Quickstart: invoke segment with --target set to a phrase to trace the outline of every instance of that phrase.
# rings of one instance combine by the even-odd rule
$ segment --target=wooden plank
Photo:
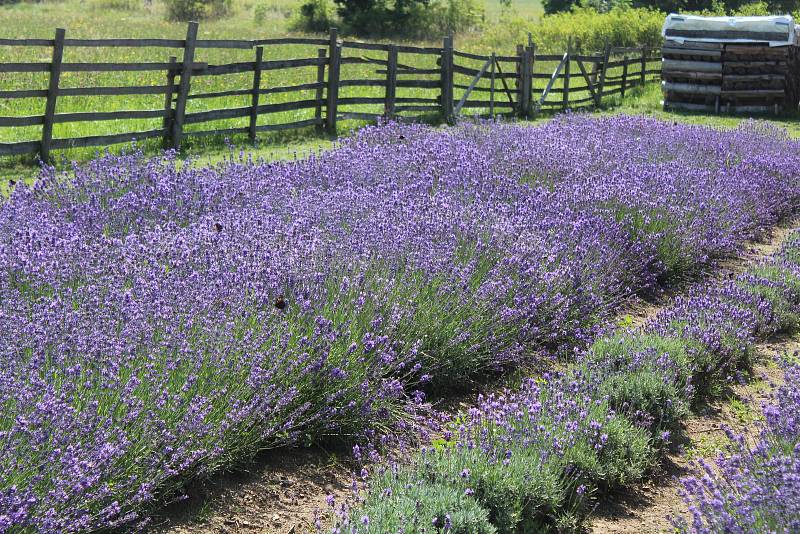
[[[54,46],[54,40],[48,39],[10,39],[4,38],[0,40],[0,46],[33,46],[50,47]]]
[[[61,28],[56,30],[52,55],[47,98],[43,120],[42,135],[40,149],[40,157],[43,162],[50,162],[50,153],[53,126],[59,86],[65,36],[65,30]]]
[[[34,72],[48,72],[50,69],[50,63],[34,63],[12,62],[7,63],[0,63],[0,73],[11,73]]]
[[[157,71],[166,70],[172,67],[170,64],[165,62],[144,62],[140,63],[62,63],[62,72],[128,72]],[[205,63],[192,64],[192,70],[201,70],[207,67]],[[182,64],[177,64],[177,68],[182,69]]]
[[[252,89],[235,89],[237,90],[219,91],[215,92],[199,93],[191,94],[187,96],[187,100],[217,98],[233,96],[245,96],[252,95]]]
[[[66,39],[64,45],[72,47],[152,47],[177,48],[182,48],[184,44],[184,40],[164,39],[134,39]]]
[[[244,107],[218,109],[185,114],[183,124],[194,124],[216,120],[246,117],[250,115],[252,110],[250,106]]]
[[[760,97],[783,97],[785,93],[784,89],[726,89],[721,92],[722,97],[736,96],[737,97],[751,97],[755,98]]]
[[[381,51],[387,51],[390,45],[375,43],[368,43],[353,41],[344,41],[340,44],[344,48],[350,48],[366,50]]]
[[[460,57],[468,59],[471,59],[484,62],[492,58],[490,56],[477,54],[458,51],[454,49],[453,53],[455,57]]]
[[[336,135],[337,131],[337,110],[340,70],[341,48],[338,43],[338,30],[331,27],[329,35],[329,61],[326,114],[326,129],[329,135]]]
[[[154,129],[154,130],[105,135],[91,136],[74,138],[52,139],[52,148],[57,149],[76,148],[94,146],[103,146],[163,136],[165,132],[161,129]]]
[[[576,57],[576,62],[580,72],[582,76],[586,82],[588,90],[590,94],[590,98],[598,105],[598,95],[593,86],[592,80],[586,70],[582,60],[578,57]]]
[[[55,114],[52,119],[53,123],[85,122],[90,121],[100,121],[130,119],[139,119],[164,118],[164,109],[158,109],[156,110],[127,110],[111,111],[62,113]]]
[[[264,114],[287,111],[306,109],[311,109],[316,107],[318,103],[317,99],[305,99],[307,100],[269,104],[263,104],[259,105],[258,112],[260,114]]]
[[[490,57],[483,65],[479,72],[473,79],[469,85],[456,106],[455,105],[454,114],[458,114],[464,105],[472,91],[475,87],[481,78],[486,72],[492,62]]]
[[[665,59],[662,60],[662,71],[671,72],[680,72],[684,71],[693,72],[722,72],[722,63],[712,62],[692,61]]]
[[[373,59],[366,57],[354,57],[344,57],[340,58],[340,65],[353,64],[375,64],[385,66],[387,61],[381,60]]]
[[[722,79],[722,72],[716,72],[712,73],[704,72],[674,71],[675,72],[666,71],[662,71],[662,77],[669,80],[676,79],[712,80],[717,80]]]
[[[199,39],[195,43],[195,48],[212,49],[239,49],[248,50],[254,48],[254,41],[244,40],[218,39],[211,39],[207,40]]]
[[[398,45],[398,52],[403,53],[415,54],[430,55],[437,55],[441,54],[442,49],[438,48],[428,47],[421,47],[405,45]]]
[[[362,79],[354,79],[350,80],[340,80],[339,87],[385,87],[387,83],[385,79],[380,80]]]
[[[106,86],[83,88],[59,88],[59,97],[72,96],[104,96],[127,95],[151,95],[166,94],[167,92],[174,91],[175,87],[170,88],[169,84],[159,86]]]
[[[749,39],[761,41],[787,41],[787,32],[755,32],[731,29],[719,30],[682,30],[669,28],[666,29],[665,38],[676,37],[691,39]]]
[[[344,105],[351,105],[374,104],[385,104],[385,97],[348,97],[346,98],[339,98],[338,103],[339,106]]]
[[[783,74],[726,74],[723,79],[727,82],[742,82],[751,81],[774,82],[780,82],[785,81],[786,76]]]
[[[0,143],[0,156],[10,155],[33,154],[40,151],[40,141],[23,141],[25,142],[4,143]]]
[[[441,86],[441,82],[438,80],[397,80],[397,87],[412,88],[437,88]]]
[[[560,73],[568,59],[568,53],[565,53],[562,57],[562,59],[551,76],[549,81],[538,101],[537,108],[541,108],[542,105],[545,101],[548,95],[551,91],[555,82],[559,78]]]
[[[468,76],[473,77],[479,72],[479,69],[475,69],[461,66],[457,65],[453,65],[453,72],[456,74],[460,74]],[[517,78],[517,73],[510,73],[508,74],[498,75],[498,78],[513,79]]]
[[[194,62],[195,42],[197,37],[198,25],[196,22],[190,22],[188,25],[180,76],[180,82],[175,106],[175,110],[171,124],[172,128],[171,131],[172,145],[175,150],[179,150],[181,143],[186,112],[186,108],[187,98],[190,91],[190,84],[192,72],[191,66]]]
[[[665,109],[672,109],[690,111],[712,111],[715,109],[715,105],[677,102],[665,100],[664,105]]]
[[[718,50],[722,50],[724,46],[723,43],[693,41],[678,41],[667,39],[665,39],[663,47],[677,48],[696,49]]]
[[[256,138],[256,130],[258,115],[258,111],[261,83],[261,71],[260,66],[263,60],[263,47],[259,46],[256,50],[253,79],[251,103],[251,109],[248,133],[250,141],[254,142]]]
[[[324,120],[315,118],[313,119],[309,119],[293,122],[292,123],[278,124],[261,125],[257,127],[258,132],[273,131],[278,131],[291,129],[295,129],[313,126],[321,126]]]
[[[395,114],[398,58],[398,51],[396,45],[390,45],[387,54],[387,60],[388,64],[387,68],[386,89],[385,96],[384,115],[388,118],[392,118]]]
[[[714,50],[696,49],[667,47],[665,47],[662,48],[662,56],[679,56],[684,57],[695,56],[699,56],[711,58],[721,58],[722,54],[722,50]]]
[[[327,39],[311,38],[285,37],[281,38],[261,39],[253,41],[254,46],[285,45],[313,45],[317,46],[326,45],[330,42]]]
[[[301,84],[289,86],[285,86],[262,88],[259,93],[263,95],[270,94],[275,94],[311,90],[321,90],[325,88],[324,77],[324,73],[325,65],[319,65],[318,70],[322,70],[322,81]]]
[[[34,116],[8,116],[0,117],[0,127],[19,127],[39,125],[44,124],[44,115],[38,115]]]
[[[676,83],[663,81],[662,84],[662,89],[669,92],[684,93],[704,95],[719,95],[721,92],[721,87],[714,85],[706,85],[683,83]]]
[[[495,63],[498,70],[498,74],[510,104],[514,105],[514,101],[507,83],[500,66],[500,63],[496,61]],[[498,105],[497,103],[494,105]]]
[[[323,123],[322,119],[323,97],[325,74],[325,64],[321,63],[317,68],[317,80],[315,84],[303,84],[312,86],[316,90],[315,97],[317,104],[315,110],[315,125],[319,127]],[[318,51],[318,58],[325,59],[327,55],[327,50],[321,47]],[[285,89],[293,86],[286,86],[288,87],[274,88],[277,89]],[[275,91],[278,92],[285,92],[283,91]]]
[[[47,89],[42,89],[40,90],[0,90],[0,99],[9,99],[32,98],[38,98],[47,96]]]
[[[453,118],[453,42],[452,35],[443,38],[443,43],[440,66],[441,68],[441,110],[445,122],[452,122]]]

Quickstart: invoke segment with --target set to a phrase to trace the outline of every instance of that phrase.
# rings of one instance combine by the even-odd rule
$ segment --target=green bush
[[[222,17],[230,13],[232,4],[231,0],[166,0],[167,15],[170,20],[179,21],[183,21],[198,20]]]
[[[461,33],[475,30],[481,27],[484,16],[483,8],[478,0],[335,0],[342,28],[345,33],[374,37],[397,36],[407,38],[436,38],[453,33]],[[326,0],[309,0],[301,10],[299,28],[315,29],[310,18],[315,15],[320,18],[322,13],[331,14],[321,6],[326,5]],[[305,6],[314,6],[313,9]]]
[[[489,521],[487,511],[480,506],[477,501],[452,485],[442,482],[420,479],[403,469],[398,475],[389,471],[375,477],[370,483],[374,489],[358,511],[359,517],[353,519],[362,523],[355,527],[365,533],[446,531],[450,534],[496,534],[496,530]],[[449,522],[449,528],[444,527]]]
[[[502,461],[492,459],[480,448],[463,448],[439,450],[428,454],[424,468],[426,480],[444,481],[464,492],[471,490],[478,501],[488,512],[490,521],[500,533],[535,532],[553,529],[567,518],[580,517],[579,510],[587,507],[588,499],[575,493],[578,482],[563,475],[563,466],[553,456],[549,462],[542,462],[535,447],[525,448],[513,446],[509,457]]]
[[[333,7],[328,0],[306,0],[300,7],[299,12],[290,24],[291,29],[298,31],[317,32],[324,32],[335,25],[333,19]]]
[[[572,37],[575,50],[589,53],[602,51],[607,42],[611,47],[624,47],[645,46],[655,48],[661,45],[661,30],[665,17],[664,13],[648,8],[640,8],[614,7],[604,14],[592,8],[575,8],[571,11],[547,15],[535,22],[530,21],[518,16],[505,16],[501,22],[486,28],[480,39],[481,45],[488,48],[500,49],[526,42],[529,31],[538,50],[542,52],[561,52],[565,50],[568,38]]]

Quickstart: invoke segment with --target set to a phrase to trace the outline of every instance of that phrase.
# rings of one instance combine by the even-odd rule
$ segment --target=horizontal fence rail
[[[604,97],[615,95],[625,96],[626,91],[661,76],[661,57],[658,50],[607,47],[597,54],[575,53],[570,39],[564,54],[538,54],[532,43],[518,46],[515,55],[478,54],[454,50],[452,37],[445,37],[441,48],[341,40],[334,28],[327,39],[293,37],[255,40],[197,40],[198,23],[189,23],[185,39],[70,39],[62,28],[57,30],[54,39],[0,39],[0,47],[31,47],[50,48],[51,61],[0,62],[0,100],[44,99],[43,114],[0,116],[0,128],[42,127],[39,139],[0,143],[0,155],[38,154],[43,161],[49,161],[51,149],[102,146],[161,137],[165,146],[178,149],[187,136],[247,134],[254,141],[257,133],[315,127],[335,136],[338,120],[416,120],[436,118],[450,123],[469,110],[491,118],[503,113],[526,118],[545,109],[593,108],[600,106]],[[65,62],[65,49],[79,48],[172,49],[181,53],[157,61],[133,62]],[[159,98],[149,109],[124,109],[58,112],[58,103],[69,97],[142,97],[148,95]],[[53,137],[54,126],[69,123],[149,119],[150,127],[135,131],[75,137]],[[61,83],[63,73],[142,73],[160,77],[162,81],[153,85],[144,84],[68,87]],[[252,52],[252,60],[220,63],[198,61],[198,51],[216,50]],[[47,88],[8,88],[3,77],[40,73],[48,78]],[[309,46],[308,57],[264,60],[267,47]],[[239,75],[228,90],[197,90],[203,79]],[[192,106],[228,96],[240,104],[196,110]],[[288,72],[311,72],[299,83]],[[205,130],[185,129],[189,126],[211,123]],[[265,124],[264,117],[277,117],[280,122]]]

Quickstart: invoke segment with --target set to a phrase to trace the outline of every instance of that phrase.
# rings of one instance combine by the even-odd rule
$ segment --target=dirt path
[[[245,471],[223,475],[187,488],[187,499],[169,506],[153,520],[151,531],[157,534],[228,534],[239,533],[278,534],[297,534],[315,532],[315,512],[327,512],[326,496],[333,495],[339,503],[351,495],[349,488],[355,466],[350,464],[346,454],[336,455],[317,449],[282,449],[263,454]],[[597,509],[593,532],[660,532],[669,526],[665,516],[674,511],[685,512],[677,495],[677,477],[686,473],[686,455],[677,449],[668,456],[660,473],[649,482],[626,494],[621,494]],[[722,279],[740,273],[751,263],[771,255],[779,248],[793,228],[800,224],[800,218],[794,218],[773,229],[768,237],[759,243],[751,243],[740,257],[721,262],[700,275],[700,279]],[[687,424],[687,435],[695,440],[685,446],[702,451],[710,450],[710,445],[719,442],[721,423],[732,425],[728,408],[722,405],[710,405]],[[675,291],[665,292],[652,302],[637,300],[619,315],[629,317],[633,325],[640,325],[670,303],[684,288]],[[468,407],[477,394],[473,393],[444,400],[439,408],[448,412]],[[793,340],[773,350],[787,350],[798,343]],[[484,384],[483,390],[498,389],[496,384]],[[701,443],[699,450],[692,443]]]
[[[727,426],[738,433],[755,438],[760,430],[757,423],[760,416],[762,403],[768,399],[771,392],[782,379],[780,369],[774,364],[776,355],[800,351],[800,335],[789,338],[778,338],[756,345],[757,363],[753,377],[747,384],[735,386],[727,397],[709,403],[691,417],[685,425],[685,434],[667,456],[655,477],[643,484],[615,495],[598,506],[590,528],[593,533],[612,533],[649,534],[674,532],[667,516],[687,515],[688,510],[678,494],[680,483],[678,479],[689,474],[689,461],[693,459],[713,460],[719,452],[723,451],[728,441],[723,427]]]

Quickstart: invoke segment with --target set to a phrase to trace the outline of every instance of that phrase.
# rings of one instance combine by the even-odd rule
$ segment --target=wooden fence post
[[[42,130],[42,136],[40,150],[40,157],[43,162],[50,162],[50,157],[49,153],[52,136],[53,124],[58,94],[65,35],[65,30],[61,28],[56,29],[53,50],[46,104]]]
[[[565,111],[569,106],[569,96],[570,74],[570,66],[572,51],[572,38],[569,36],[566,55],[566,60],[564,65],[563,76],[564,81],[563,84],[562,103],[562,107]]]
[[[335,28],[330,28],[329,58],[328,82],[327,93],[326,120],[326,126],[327,132],[331,135],[336,135],[337,131],[337,112],[340,65],[341,48],[338,43],[338,30]]]
[[[384,115],[388,118],[393,118],[395,114],[396,86],[397,78],[397,70],[398,52],[397,45],[391,44],[389,46],[387,60],[387,81],[385,97],[385,106]]]
[[[624,97],[626,88],[628,68],[628,58],[626,54],[623,58],[623,69],[621,85],[621,96]]]
[[[441,100],[442,114],[445,122],[450,123],[453,119],[453,37],[451,35],[444,38],[440,64],[441,76]]]
[[[162,125],[164,132],[163,143],[166,148],[168,142],[171,129],[174,118],[172,106],[174,93],[174,88],[177,69],[177,60],[176,56],[171,56],[169,61],[170,65],[167,72],[167,88],[165,93],[164,110],[164,117]]]
[[[492,65],[491,63],[490,86],[490,118],[494,119],[495,87],[495,78],[496,60],[496,56],[495,52],[492,52],[491,57]]]
[[[641,65],[640,80],[640,85],[644,87],[645,81],[645,77],[647,58],[647,52],[646,48],[642,45]]]
[[[172,124],[172,145],[175,150],[179,150],[182,138],[185,113],[187,99],[190,88],[191,75],[194,61],[194,56],[198,27],[198,22],[189,22],[187,30],[187,34],[184,49],[182,66],[180,76],[180,81]]]
[[[256,48],[256,53],[254,66],[253,83],[250,118],[248,134],[251,142],[255,142],[256,138],[256,131],[258,115],[259,97],[261,82],[261,66],[263,59],[263,47],[260,46]]]
[[[317,87],[315,97],[316,102],[315,115],[315,119],[317,123],[316,129],[322,130],[322,119],[323,97],[325,78],[325,62],[321,61],[317,68]],[[322,48],[318,50],[318,59],[323,60],[326,58],[327,50]]]
[[[607,72],[607,66],[609,62],[610,56],[610,45],[607,41],[604,50],[603,59],[602,61],[599,86],[596,92],[596,107],[599,108],[601,104],[603,95],[605,88],[605,83]]]

